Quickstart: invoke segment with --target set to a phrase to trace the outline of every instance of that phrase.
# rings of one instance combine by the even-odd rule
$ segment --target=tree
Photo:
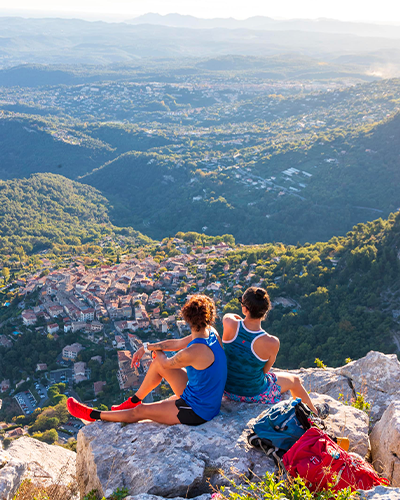
[[[33,438],[40,440],[49,444],[53,444],[54,442],[58,441],[58,437],[59,437],[57,432],[56,429],[50,429],[42,433],[38,433],[33,435]]]
[[[61,400],[54,408],[55,416],[60,422],[61,423],[65,423],[68,421],[69,417],[69,413],[68,411],[64,400]]]
[[[33,431],[38,431],[42,432],[50,429],[57,428],[60,423],[59,419],[56,417],[52,417],[48,416],[48,410],[46,410],[42,413],[41,413],[29,430]]]
[[[2,272],[3,280],[4,278],[4,282],[5,284],[8,280],[10,276],[10,272],[9,268],[5,267],[3,267]]]

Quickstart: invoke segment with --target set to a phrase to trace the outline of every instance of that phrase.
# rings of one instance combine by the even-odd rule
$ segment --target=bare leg
[[[101,421],[117,422],[134,423],[143,420],[151,420],[160,423],[170,425],[179,424],[180,422],[177,417],[178,411],[179,411],[175,404],[176,397],[175,400],[170,399],[148,404],[142,404],[132,409],[117,411],[101,411]]]
[[[144,379],[139,389],[137,390],[136,395],[139,399],[143,399],[155,388],[160,384],[162,379],[165,378],[170,385],[176,396],[180,397],[182,394],[187,384],[188,380],[187,374],[184,369],[171,369],[163,368],[156,357],[152,362]]]
[[[307,392],[301,383],[300,378],[296,375],[291,374],[281,372],[283,373],[277,373],[277,384],[281,386],[281,392],[283,393],[289,390],[293,398],[300,397],[305,404],[318,416],[318,412],[314,406]]]

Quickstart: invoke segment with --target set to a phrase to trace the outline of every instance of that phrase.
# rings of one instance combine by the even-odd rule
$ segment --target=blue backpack
[[[248,436],[248,440],[249,444],[259,449],[263,450],[266,455],[271,455],[277,464],[281,464],[281,459],[284,453],[289,450],[292,446],[311,426],[309,419],[312,411],[297,397],[294,401],[291,397],[289,400],[282,401],[274,405],[262,413],[253,426],[253,433]]]

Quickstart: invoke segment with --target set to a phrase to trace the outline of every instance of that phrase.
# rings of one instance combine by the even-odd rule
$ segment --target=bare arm
[[[177,369],[192,366],[198,370],[203,370],[212,364],[215,358],[213,352],[208,346],[201,344],[196,344],[178,352],[170,358],[168,358],[163,351],[156,351],[156,355],[162,367],[169,369]]]
[[[148,350],[153,351],[179,351],[186,348],[189,343],[192,339],[192,334],[180,339],[170,339],[152,344],[148,343]],[[144,348],[142,345],[133,355],[131,362],[131,367],[139,365],[139,360],[143,357],[144,353]]]
[[[269,356],[268,360],[264,366],[263,371],[265,373],[269,372],[273,365],[276,359],[279,350],[280,344],[279,340],[275,337],[271,337],[270,341],[268,346]]]
[[[191,365],[191,359],[190,352],[188,356],[189,349],[185,349],[178,352],[170,358],[167,357],[163,351],[156,351],[156,356],[160,363],[163,368],[176,369],[185,367]]]
[[[187,347],[187,346],[192,339],[192,334],[180,339],[170,339],[159,342],[148,344],[148,349],[152,351],[179,351]]]
[[[272,367],[276,359],[276,354],[275,356],[271,356],[267,362],[264,366],[263,371],[264,373],[268,373]]]

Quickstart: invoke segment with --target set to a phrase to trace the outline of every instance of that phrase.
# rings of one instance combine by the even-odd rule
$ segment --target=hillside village
[[[22,310],[20,317],[21,326],[11,335],[0,335],[0,342],[3,347],[11,347],[16,337],[28,330],[39,332],[44,336],[57,339],[65,334],[74,334],[75,342],[67,345],[58,353],[56,361],[59,367],[51,371],[46,364],[39,363],[36,368],[38,378],[46,377],[48,386],[38,381],[36,388],[40,398],[30,393],[18,393],[18,387],[23,380],[14,389],[14,397],[23,413],[29,416],[45,399],[49,385],[64,381],[71,389],[82,382],[92,381],[95,398],[104,388],[106,381],[93,379],[88,364],[80,359],[80,354],[91,346],[102,345],[118,363],[117,378],[121,392],[139,387],[151,361],[150,355],[143,356],[139,367],[132,369],[130,365],[131,355],[141,346],[144,339],[153,341],[183,336],[189,333],[187,325],[179,316],[180,307],[191,293],[204,293],[215,297],[219,314],[233,293],[225,293],[225,289],[230,286],[234,292],[239,291],[252,280],[254,265],[248,266],[245,261],[235,270],[231,270],[225,282],[219,281],[209,271],[215,260],[221,258],[232,249],[227,243],[222,242],[212,246],[193,248],[180,238],[174,238],[177,255],[160,262],[149,256],[141,260],[127,256],[120,264],[86,268],[80,258],[73,259],[69,266],[52,270],[50,261],[43,257],[46,272],[40,271],[14,283],[23,299],[19,306]],[[0,393],[11,389],[9,380],[1,380]],[[102,356],[92,356],[90,360],[102,363]],[[225,272],[230,268],[226,264]]]
[[[349,108],[355,103],[360,107],[361,115],[350,118],[350,124],[356,124],[359,120],[371,122],[381,119],[389,112],[393,112],[393,102],[381,100],[382,84],[371,83],[361,91],[352,80],[302,81],[298,80],[266,81],[250,76],[246,81],[205,77],[198,81],[198,77],[185,76],[171,84],[156,79],[145,83],[128,81],[69,86],[64,85],[30,89],[17,87],[3,88],[0,103],[3,109],[18,112],[36,111],[39,116],[45,109],[56,114],[67,109],[71,117],[84,120],[88,123],[99,120],[112,120],[135,124],[151,120],[151,128],[164,133],[172,139],[175,131],[183,135],[192,132],[182,125],[214,123],[236,123],[236,128],[240,130],[249,126],[248,122],[242,125],[241,121],[249,119],[250,112],[254,126],[254,119],[273,120],[277,118],[285,120],[285,130],[303,129],[308,126],[329,127],[332,120],[348,119]],[[384,89],[388,97],[396,97],[397,88],[393,89],[393,84]],[[208,135],[213,129],[196,127],[195,135]],[[258,108],[249,108],[248,101],[258,99]],[[300,114],[294,122],[290,124],[290,116]],[[174,129],[168,129],[165,124],[173,124]],[[68,140],[61,133],[60,140]],[[285,111],[282,104],[285,98]]]

